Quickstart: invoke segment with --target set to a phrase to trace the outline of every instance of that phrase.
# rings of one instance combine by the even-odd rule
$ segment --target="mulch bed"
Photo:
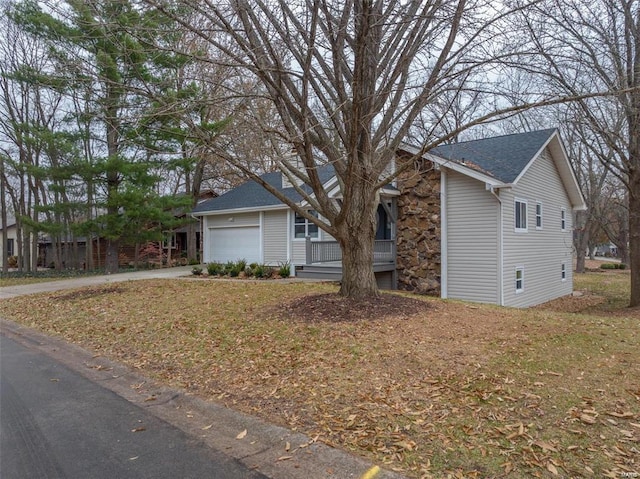
[[[384,319],[390,317],[402,317],[407,318],[426,311],[432,307],[428,302],[395,294],[381,294],[377,297],[359,299],[345,298],[336,293],[330,293],[306,296],[278,306],[281,319],[302,319],[307,322],[348,322],[352,321]]]

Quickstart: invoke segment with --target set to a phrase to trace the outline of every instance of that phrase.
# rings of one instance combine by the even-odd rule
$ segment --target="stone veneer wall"
[[[398,187],[401,193],[398,198],[397,223],[397,259],[398,289],[413,291],[421,294],[440,295],[441,279],[441,230],[440,171],[430,162],[424,160],[398,177]]]

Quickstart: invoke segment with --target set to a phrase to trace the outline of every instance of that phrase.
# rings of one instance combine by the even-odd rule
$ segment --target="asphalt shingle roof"
[[[438,146],[430,152],[436,156],[462,164],[493,177],[505,183],[512,183],[556,131],[554,128],[523,133],[507,135]],[[257,183],[250,180],[220,196],[203,202],[197,205],[192,213],[226,210],[240,208],[256,208],[268,206],[281,205],[282,202]],[[289,198],[297,203],[302,199],[294,188],[282,188],[282,172],[272,172],[260,176],[268,183],[274,186]],[[335,174],[331,165],[319,169],[321,181],[325,183]]]
[[[229,191],[218,197],[207,200],[197,205],[193,213],[213,211],[219,211],[240,208],[248,208],[280,205],[283,203],[254,180],[249,180],[243,184]],[[286,188],[282,188],[282,172],[273,172],[261,175],[261,178],[271,185],[275,187],[293,201],[298,202],[302,199],[293,187]],[[324,183],[330,179],[334,174],[334,170],[331,166],[323,167],[318,170],[321,181]]]
[[[556,132],[555,128],[522,133],[507,135],[438,146],[430,151],[436,156],[461,163],[491,176],[505,183],[512,183],[548,140]]]

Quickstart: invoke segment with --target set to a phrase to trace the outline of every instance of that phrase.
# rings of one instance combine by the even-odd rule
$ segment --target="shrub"
[[[7,264],[9,268],[17,268],[18,264],[18,260],[17,256],[13,255],[14,256],[9,256],[7,260]]]
[[[269,266],[263,265],[264,269],[264,271],[263,278],[267,279],[273,277],[276,272],[277,271],[273,268]]]
[[[215,276],[219,274],[223,274],[221,271],[223,267],[221,264],[214,262],[207,264],[207,271],[210,276]]]
[[[230,277],[235,277],[239,276],[240,272],[243,271],[238,263],[234,263],[228,270],[227,273],[228,273]]]
[[[201,275],[203,271],[202,267],[196,266],[194,266],[192,270],[192,274],[198,276],[200,276]]]
[[[284,263],[280,263],[280,265],[278,271],[279,276],[284,278],[290,276],[291,269],[291,265],[288,261]]]
[[[194,266],[199,264],[199,260],[195,258],[192,258],[188,260],[188,264]]]
[[[247,261],[244,259],[238,259],[235,265],[239,271],[243,271],[246,269],[247,265]]]
[[[254,269],[253,267],[253,275],[257,278],[264,278],[266,273],[267,266],[263,264],[256,264]]]
[[[622,270],[626,269],[626,264],[622,263],[604,263],[600,265],[600,269],[611,270],[618,269]]]
[[[234,262],[230,261],[228,261],[222,268],[221,270],[221,274],[224,275],[229,275],[231,270],[234,268],[235,264]]]

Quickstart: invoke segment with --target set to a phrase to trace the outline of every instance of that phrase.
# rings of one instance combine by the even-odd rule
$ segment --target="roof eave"
[[[239,208],[230,208],[218,210],[212,210],[193,212],[190,215],[195,217],[217,215],[232,213],[236,214],[239,213],[247,213],[265,211],[271,211],[276,210],[289,209],[289,206],[283,203],[279,204],[262,206],[245,207]]]

